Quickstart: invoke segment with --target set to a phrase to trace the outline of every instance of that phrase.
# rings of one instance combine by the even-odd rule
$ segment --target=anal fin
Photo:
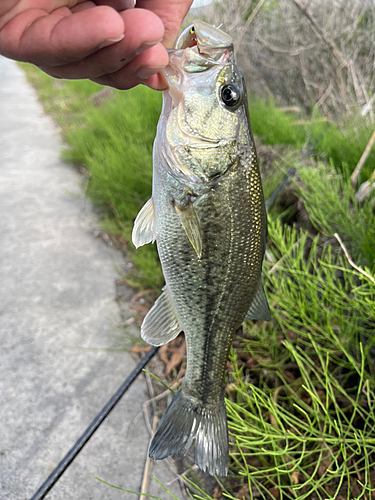
[[[153,200],[154,199],[150,198],[143,207],[140,211],[134,223],[134,226],[132,234],[132,241],[136,248],[156,240],[156,232],[155,213]]]
[[[244,321],[250,320],[254,320],[271,321],[271,316],[270,311],[265,293],[260,279],[259,279],[256,292],[252,302],[245,318]]]
[[[174,339],[183,329],[178,318],[173,306],[167,287],[164,287],[162,293],[146,316],[141,327],[141,337],[149,344],[157,346],[163,345]]]

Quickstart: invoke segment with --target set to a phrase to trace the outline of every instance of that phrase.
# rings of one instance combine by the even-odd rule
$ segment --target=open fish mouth
[[[169,65],[161,71],[163,78],[168,86],[168,91],[172,99],[168,111],[173,110],[177,106],[181,99],[184,74],[191,74],[204,72],[215,66],[222,66],[233,61],[233,42],[231,37],[219,29],[202,21],[196,20],[193,24],[184,30],[177,40],[174,49],[169,49]]]
[[[229,153],[237,141],[237,129],[221,137],[205,125],[205,118],[197,107],[200,96],[204,96],[208,107],[218,116],[221,115],[214,110],[224,105],[220,96],[221,89],[231,84],[233,79],[238,77],[234,61],[233,41],[231,37],[219,29],[199,20],[182,32],[173,49],[169,50],[169,63],[162,73],[164,79],[168,85],[168,89],[164,92],[163,107],[158,129],[166,129],[164,145],[156,143],[160,158],[170,157],[180,173],[186,171],[186,167],[182,163],[187,162],[195,172],[193,180],[196,185],[203,181],[212,183],[212,176],[217,177],[215,167],[213,172],[204,172],[208,169],[202,166],[204,162],[201,158],[216,158],[221,165],[219,172],[224,173],[223,161],[232,164],[236,161]],[[192,179],[192,172],[188,173],[189,183]],[[241,89],[238,85],[238,95],[242,94]]]
[[[210,54],[213,50],[217,50],[229,48],[233,49],[233,42],[231,37],[226,33],[217,28],[197,19],[194,23],[183,31],[177,40],[175,45],[175,49],[183,49],[197,45],[200,54],[206,53]]]

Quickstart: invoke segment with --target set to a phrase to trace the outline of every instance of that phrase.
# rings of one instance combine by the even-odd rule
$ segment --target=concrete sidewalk
[[[73,169],[59,160],[61,144],[56,127],[49,117],[45,116],[33,90],[26,81],[23,73],[14,62],[0,57],[0,399],[0,500],[23,500],[31,497],[133,368],[136,364],[127,353],[106,350],[116,344],[113,334],[121,319],[116,301],[115,282],[119,277],[116,270],[124,264],[121,254],[108,248],[102,241],[94,237],[93,230],[82,224],[82,203],[81,178]],[[95,475],[122,488],[139,491],[149,440],[142,415],[133,423],[147,398],[145,381],[141,376],[48,495],[47,499],[136,499],[136,496],[110,488],[95,480]],[[153,474],[165,484],[174,478],[164,463],[157,462]],[[152,480],[150,493],[166,498],[167,494]],[[182,498],[175,481],[170,489]],[[95,219],[89,203],[90,218]]]

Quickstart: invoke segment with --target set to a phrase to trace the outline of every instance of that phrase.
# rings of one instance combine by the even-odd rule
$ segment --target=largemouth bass
[[[166,284],[163,292],[145,318],[141,328],[142,339],[153,345],[164,345],[184,330],[187,347],[187,368],[184,380],[161,421],[149,450],[150,458],[159,459],[187,450],[194,443],[196,465],[214,475],[226,476],[229,461],[227,421],[223,390],[225,368],[233,336],[245,319],[270,320],[270,313],[261,282],[261,272],[266,240],[266,216],[261,181],[250,123],[246,93],[243,77],[234,61],[232,40],[226,33],[201,21],[197,21],[179,37],[174,50],[169,51],[169,64],[162,73],[169,87],[163,96],[163,106],[154,143],[152,197],[141,210],[135,222],[133,240],[136,247],[156,240]]]

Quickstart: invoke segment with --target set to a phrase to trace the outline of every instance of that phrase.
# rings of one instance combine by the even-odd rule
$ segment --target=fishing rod
[[[288,172],[283,180],[278,186],[273,193],[265,203],[266,210],[268,211],[288,182],[296,174],[297,170],[294,166]],[[307,157],[311,155],[314,150],[316,146],[324,136],[328,130],[338,118],[331,123],[329,122],[319,135],[315,139],[307,150],[301,157],[298,161],[297,165],[300,165]]]
[[[116,392],[98,414],[84,432],[74,445],[65,456],[46,480],[40,487],[30,500],[42,500],[52,488],[58,480],[84,447],[109,414],[114,408],[136,379],[143,369],[156,353],[160,347],[154,346],[142,358],[138,364],[133,370]]]

